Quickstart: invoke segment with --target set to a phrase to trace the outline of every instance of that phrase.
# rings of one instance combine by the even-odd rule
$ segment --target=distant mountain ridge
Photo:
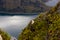
[[[0,10],[1,11],[13,12],[17,12],[30,13],[39,12],[43,12],[49,9],[50,8],[43,3],[47,1],[48,0],[0,0],[0,7],[1,5]]]

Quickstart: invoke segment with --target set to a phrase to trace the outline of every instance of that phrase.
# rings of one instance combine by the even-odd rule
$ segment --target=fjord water
[[[22,30],[23,29],[27,26],[29,22],[37,16],[38,15],[28,15],[30,16],[26,15],[21,15],[17,16],[0,16],[0,28],[8,33],[12,36],[17,38],[17,37]]]

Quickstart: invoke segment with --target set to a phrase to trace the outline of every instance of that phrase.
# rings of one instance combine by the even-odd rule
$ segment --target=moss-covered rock
[[[60,11],[59,6],[60,8],[60,3],[58,3],[58,4],[47,12],[39,15],[35,20],[34,18],[34,23],[32,24],[31,25],[32,21],[28,24],[28,25],[22,32],[19,36],[18,40],[60,40],[60,14],[59,9]]]
[[[0,29],[0,34],[3,40],[10,40],[10,35],[7,35],[9,34],[5,32]]]

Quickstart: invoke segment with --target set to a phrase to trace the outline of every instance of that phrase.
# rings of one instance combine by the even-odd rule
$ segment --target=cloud
[[[60,0],[52,0],[48,2],[46,2],[46,5],[51,6],[55,6]]]
[[[1,28],[6,31],[10,34],[14,36],[14,32],[16,36],[17,35],[19,34],[17,33],[21,33],[19,32],[26,27],[30,21],[31,20],[35,18],[37,16],[0,16],[0,28]]]

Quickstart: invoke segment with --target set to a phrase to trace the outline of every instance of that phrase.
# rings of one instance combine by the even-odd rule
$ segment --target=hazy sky
[[[55,6],[60,0],[52,0],[48,2],[47,1],[46,5],[51,6]]]

